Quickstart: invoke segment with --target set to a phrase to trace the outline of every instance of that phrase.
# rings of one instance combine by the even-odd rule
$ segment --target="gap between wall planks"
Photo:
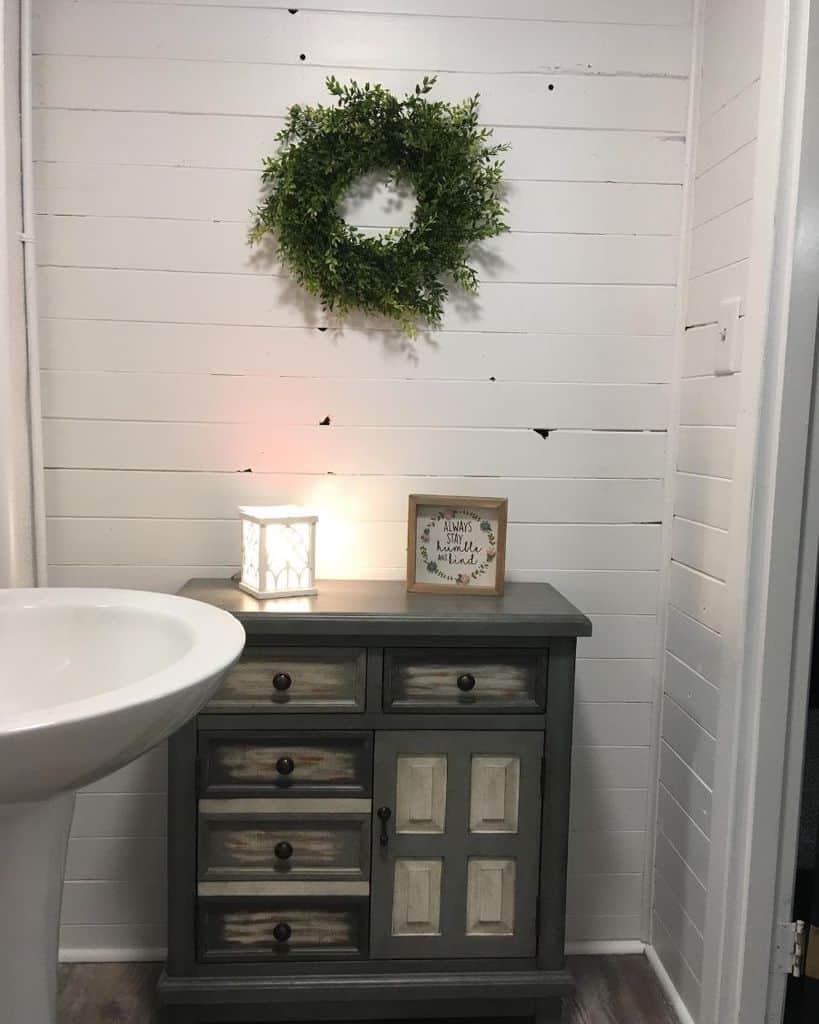
[[[36,149],[49,509],[54,582],[176,589],[188,576],[232,573],[235,504],[268,497],[321,503],[320,558],[326,575],[402,576],[406,493],[423,491],[510,496],[510,574],[517,579],[548,579],[593,616],[596,634],[580,647],[572,820],[569,938],[573,941],[640,938],[663,469],[686,110],[690,10],[687,1],[513,1],[500,21],[486,2],[403,0],[398,4],[330,2],[318,10],[203,3],[154,5],[37,0],[35,41]],[[255,261],[242,242],[248,210],[256,204],[259,166],[288,103],[319,98],[326,73],[379,81],[400,92],[429,70],[439,71],[438,95],[455,99],[480,90],[483,116],[512,147],[507,162],[511,233],[487,251],[477,303],[452,302],[443,332],[414,345],[359,320],[340,334],[278,274],[274,259]],[[162,945],[161,877],[150,883],[140,864],[162,861],[164,781],[151,761],[80,795],[70,858],[62,946],[90,948]],[[407,215],[376,197],[350,214],[361,225],[381,227]]]

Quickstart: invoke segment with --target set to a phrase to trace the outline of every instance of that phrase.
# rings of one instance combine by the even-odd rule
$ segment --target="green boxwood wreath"
[[[341,84],[331,75],[325,84],[337,101],[336,107],[291,105],[282,131],[277,135],[278,155],[265,159],[262,177],[266,196],[256,211],[249,242],[256,244],[270,231],[277,237],[279,257],[303,288],[320,298],[323,307],[340,317],[354,309],[390,318],[405,332],[414,336],[419,326],[439,326],[448,289],[453,283],[470,293],[477,292],[477,272],[469,263],[471,245],[508,230],[500,192],[504,162],[497,157],[507,146],[488,143],[492,131],[478,126],[478,95],[455,105],[426,99],[436,79],[428,76],[401,100],[380,85]],[[410,225],[373,237],[346,223],[339,213],[340,205],[357,179],[379,170],[397,184],[412,186],[417,203]]]

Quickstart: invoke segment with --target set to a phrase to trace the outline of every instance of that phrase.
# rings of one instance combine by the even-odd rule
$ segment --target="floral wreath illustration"
[[[455,509],[453,510],[441,510],[431,516],[421,531],[419,551],[428,572],[446,581],[460,585],[469,585],[472,581],[477,580],[486,573],[497,555],[497,543],[495,533],[490,522],[470,509]],[[445,572],[430,555],[428,547],[431,537],[431,529],[436,523],[453,518],[456,513],[461,516],[467,517],[479,523],[481,532],[485,534],[489,547],[486,553],[485,561],[471,572],[454,574]]]

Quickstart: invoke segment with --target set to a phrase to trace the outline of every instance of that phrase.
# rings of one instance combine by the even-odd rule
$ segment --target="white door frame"
[[[803,427],[808,431],[794,595],[794,617],[788,681],[785,754],[779,797],[781,807],[774,893],[774,914],[765,1021],[777,1024],[782,1020],[787,975],[782,968],[783,947],[788,945],[787,927],[793,919],[793,896],[797,858],[805,736],[817,592],[819,548],[819,364],[817,358],[819,335],[819,102],[819,5],[813,2],[806,40],[806,83],[794,253],[791,285],[787,377],[803,374],[813,382]],[[804,401],[803,388],[799,398]]]
[[[737,431],[738,468],[734,501],[746,504],[738,513],[735,549],[732,554],[734,596],[721,707],[715,817],[723,829],[712,854],[701,1021],[746,1024],[780,1020],[785,982],[772,974],[778,921],[789,916],[793,873],[794,817],[799,787],[793,781],[796,760],[801,753],[805,713],[805,646],[810,644],[819,531],[819,472],[807,473],[819,298],[819,9],[816,0],[771,1],[766,5],[756,202],[757,231],[752,252],[754,266],[748,307],[759,332],[743,372],[743,406]]]

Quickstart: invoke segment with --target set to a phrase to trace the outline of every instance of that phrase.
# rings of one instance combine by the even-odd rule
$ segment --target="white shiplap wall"
[[[511,578],[550,580],[593,617],[595,633],[579,650],[568,921],[570,940],[641,937],[664,459],[689,68],[690,16],[688,0],[511,0],[499,11],[491,0],[321,0],[292,13],[274,3],[35,0],[36,169],[51,582],[59,584],[108,584],[174,590],[192,575],[230,575],[238,557],[235,505],[260,500],[313,502],[321,508],[319,567],[323,576],[403,576],[407,493],[429,491],[510,496],[509,569]],[[338,334],[274,265],[255,262],[244,243],[260,165],[289,103],[321,99],[325,75],[377,80],[399,91],[438,71],[437,96],[455,99],[480,90],[483,118],[511,148],[507,160],[511,234],[490,244],[477,303],[451,302],[442,333],[414,343],[358,319]],[[164,767],[160,751],[78,796],[61,932],[64,950],[152,950],[163,946]],[[358,222],[383,226],[394,217],[378,197],[354,211]]]
[[[711,814],[727,600],[742,599],[726,582],[732,524],[730,520],[740,374],[716,377],[713,371],[720,300],[737,296],[745,301],[751,250],[759,82],[761,66],[764,0],[703,0],[702,48],[698,62],[690,210],[686,316],[679,363],[678,445],[673,487],[673,515],[664,674],[652,937],[656,951],[695,1021],[699,1015],[712,824]]]

